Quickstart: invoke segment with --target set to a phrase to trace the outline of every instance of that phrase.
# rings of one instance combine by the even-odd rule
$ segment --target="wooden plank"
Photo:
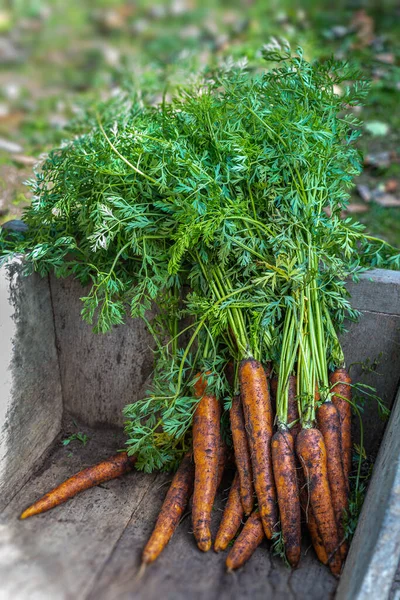
[[[269,598],[307,598],[311,600],[330,599],[336,587],[336,581],[325,567],[317,563],[313,551],[304,547],[301,565],[295,572],[286,568],[281,559],[272,557],[269,543],[265,541],[241,571],[231,574],[226,572],[225,565],[226,553],[216,554],[212,551],[204,554],[197,549],[191,530],[190,516],[183,521],[166,549],[155,563],[147,568],[144,575],[138,579],[141,552],[152,530],[166,491],[162,485],[168,478],[164,475],[158,475],[156,484],[149,488],[140,511],[132,517],[87,600],[120,600],[136,598],[143,600],[157,600],[161,597],[166,600],[232,599],[251,598],[255,600]],[[227,492],[219,492],[213,516],[212,528],[215,536],[221,516],[221,511]]]
[[[337,600],[374,600],[379,597],[379,600],[386,600],[389,596],[398,564],[400,548],[400,456],[400,391],[381,445],[365,500],[338,590]]]
[[[0,266],[0,337],[1,341],[0,380],[0,508],[4,507],[13,495],[20,489],[30,476],[32,468],[36,467],[60,430],[62,413],[62,401],[59,368],[55,344],[55,336],[48,278],[41,279],[37,274],[27,278],[22,274],[25,266],[19,256]]]
[[[143,499],[155,476],[135,472],[82,493],[70,501],[44,514],[20,522],[17,517],[24,508],[50,489],[78,470],[105,458],[117,450],[122,436],[102,431],[90,434],[92,438],[85,448],[78,442],[73,442],[67,447],[59,446],[54,454],[46,463],[43,469],[15,497],[0,517],[0,597],[16,600],[39,599],[64,600],[84,598],[90,590],[132,515],[140,508]]]
[[[381,397],[385,405],[390,408],[393,403],[399,385],[400,375],[400,316],[363,311],[359,322],[348,324],[348,331],[342,338],[342,343],[347,365],[351,367],[351,375],[353,382],[361,383],[371,386],[377,390],[377,394]],[[378,417],[377,403],[373,400],[366,399],[363,415],[364,435],[364,445],[368,456],[372,459],[376,457],[385,428],[388,421]],[[360,438],[359,420],[353,416],[354,439],[358,442]]]
[[[116,327],[106,334],[94,334],[91,326],[82,321],[81,313],[82,307],[81,297],[87,295],[89,288],[82,288],[78,281],[70,278],[61,281],[51,276],[50,280],[53,300],[56,340],[59,356],[64,405],[66,410],[91,426],[102,424],[122,426],[124,421],[122,410],[125,405],[133,402],[144,395],[147,385],[148,379],[153,370],[153,352],[154,342],[142,320],[127,317],[126,324],[121,327]]]
[[[347,287],[351,295],[351,302],[353,307],[365,311],[372,311],[400,316],[400,271],[395,271],[383,269],[373,269],[362,274],[358,283],[348,282]]]

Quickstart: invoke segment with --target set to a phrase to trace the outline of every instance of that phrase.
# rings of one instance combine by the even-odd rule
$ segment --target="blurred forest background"
[[[273,36],[284,36],[293,46],[302,45],[308,59],[334,55],[358,65],[373,82],[367,105],[358,112],[364,123],[359,145],[364,155],[365,171],[357,182],[348,212],[366,225],[371,233],[380,235],[393,244],[400,245],[400,42],[400,4],[390,1],[338,0],[334,3],[315,0],[296,4],[287,0],[239,0],[231,2],[213,2],[209,0],[174,0],[150,2],[142,0],[1,0],[0,9],[0,223],[19,217],[29,200],[29,191],[23,185],[41,154],[68,137],[68,123],[87,107],[123,89],[139,88],[154,103],[201,68],[232,57],[236,60],[246,56],[251,70],[263,67],[260,49]]]

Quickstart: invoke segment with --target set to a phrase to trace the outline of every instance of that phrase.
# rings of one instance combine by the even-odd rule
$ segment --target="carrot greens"
[[[155,366],[151,385],[144,398],[125,407],[128,455],[136,455],[136,468],[148,471],[176,468],[193,445],[198,478],[207,460],[205,441],[208,430],[192,438],[193,416],[204,398],[212,398],[230,408],[232,394],[242,394],[248,442],[257,447],[252,454],[256,493],[265,535],[277,539],[277,525],[270,445],[274,424],[282,435],[276,439],[275,473],[294,473],[297,467],[286,446],[293,447],[296,435],[299,458],[313,461],[312,470],[319,478],[319,486],[311,498],[315,528],[321,529],[320,546],[325,545],[331,570],[338,575],[345,553],[337,549],[342,523],[335,524],[327,473],[325,443],[315,421],[318,407],[334,398],[329,374],[346,368],[338,334],[344,331],[345,320],[359,318],[350,303],[345,283],[370,267],[383,264],[400,268],[400,253],[386,243],[366,234],[362,225],[341,217],[355,176],[361,172],[361,158],[354,144],[360,133],[360,124],[352,109],[364,100],[369,86],[350,65],[335,60],[309,63],[301,52],[275,42],[263,48],[263,57],[274,66],[251,73],[244,62],[231,62],[199,74],[167,101],[155,106],[147,105],[140,94],[111,99],[87,116],[87,127],[46,157],[30,182],[35,197],[23,217],[29,228],[25,235],[1,235],[2,253],[25,252],[28,267],[44,275],[53,271],[57,277],[73,276],[91,287],[82,301],[82,317],[103,334],[129,316],[143,318],[154,340]],[[287,477],[285,491],[276,476],[277,493],[286,516],[300,513],[296,477]],[[275,423],[270,406],[266,362],[278,376]],[[283,545],[292,552],[289,562],[298,564],[300,539],[290,542],[287,525]],[[256,548],[262,538],[259,513],[253,513],[254,537]],[[196,397],[192,390],[201,372],[208,395]],[[226,409],[221,418],[221,438],[231,440]],[[210,514],[216,481],[206,480],[210,491],[206,515]],[[321,493],[328,516],[324,522],[316,494]],[[216,470],[217,446],[213,439],[213,474]],[[297,401],[296,420],[289,416],[289,394],[292,414]],[[201,547],[208,550],[212,541],[200,542]],[[263,487],[268,478],[268,499]],[[352,445],[347,426],[346,443]],[[260,433],[256,441],[250,433]]]

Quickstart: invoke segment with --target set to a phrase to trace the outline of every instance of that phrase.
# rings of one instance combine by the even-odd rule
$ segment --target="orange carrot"
[[[149,564],[156,560],[168,543],[174,532],[187,505],[193,491],[195,470],[192,453],[191,452],[186,454],[173,479],[164,501],[154,529],[149,540],[144,549],[142,557],[142,563]]]
[[[254,494],[253,477],[250,453],[246,432],[245,423],[240,396],[238,395],[232,399],[232,407],[230,410],[230,418],[233,444],[240,485],[240,491],[242,504],[246,515],[251,514],[254,504]]]
[[[342,558],[344,558],[347,552],[347,545],[344,541],[344,513],[348,506],[348,496],[346,482],[342,465],[341,442],[341,431],[339,414],[334,404],[330,401],[326,401],[318,408],[316,413],[318,426],[323,436],[327,453],[327,462],[329,485],[331,492],[332,504],[335,514],[336,521],[341,548]]]
[[[271,539],[278,521],[276,501],[276,494],[272,468],[271,445],[271,440],[273,432],[273,417],[272,413],[267,379],[262,364],[254,359],[250,358],[242,361],[240,365],[239,376],[242,401],[253,469],[254,485],[258,501],[259,509],[265,533],[268,539]]]
[[[246,561],[250,558],[256,549],[261,543],[265,536],[262,521],[258,510],[256,510],[249,517],[230,551],[226,560],[226,565],[229,571],[239,568],[244,565]]]
[[[235,536],[241,525],[244,514],[240,493],[240,482],[238,472],[236,472],[229,494],[221,522],[217,534],[214,545],[214,551],[219,552],[225,550],[230,542]]]
[[[292,567],[296,567],[300,559],[301,553],[301,517],[294,448],[294,441],[290,432],[282,426],[274,435],[272,439],[272,455],[275,483],[277,491],[281,525],[286,557],[289,563]]]
[[[340,574],[341,566],[340,552],[338,552],[339,540],[334,511],[332,504],[328,476],[326,450],[322,434],[317,428],[307,428],[301,430],[297,437],[296,448],[299,459],[302,466],[309,490],[310,501],[315,519],[328,556],[328,563],[332,573],[337,576]]]
[[[72,498],[80,492],[120,476],[132,470],[136,460],[136,456],[129,456],[126,452],[122,452],[100,463],[80,471],[46,494],[23,512],[19,519],[25,519],[34,515],[45,512],[63,503]]]
[[[350,386],[351,382],[350,376],[345,368],[340,368],[331,373],[329,379],[333,393],[332,401],[339,413],[340,418],[341,438],[342,456],[343,470],[347,486],[349,488],[349,478],[351,470],[352,458],[351,422],[351,404],[347,400],[351,401],[351,394],[352,390]]]
[[[328,565],[328,556],[321,536],[319,532],[311,504],[309,494],[309,488],[306,481],[304,473],[301,467],[297,471],[300,502],[303,513],[304,513],[307,526],[315,552],[318,558],[324,565]],[[316,404],[320,399],[320,395],[318,390],[316,387],[315,394],[315,398]]]
[[[220,434],[220,439],[218,459],[218,463],[217,486],[217,490],[221,484],[223,477],[226,465],[228,461],[228,448],[226,443],[223,439]]]
[[[220,455],[220,419],[221,415],[220,404],[215,396],[206,394],[202,396],[193,417],[193,447],[195,467],[195,477],[192,512],[193,529],[199,550],[208,551],[211,547],[211,533],[210,528],[211,514],[218,483],[218,467]]]

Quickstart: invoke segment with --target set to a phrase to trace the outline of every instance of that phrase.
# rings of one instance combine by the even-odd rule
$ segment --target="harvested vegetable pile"
[[[399,267],[400,255],[386,243],[366,235],[361,225],[340,217],[353,179],[361,169],[357,150],[353,146],[360,125],[350,110],[364,98],[368,87],[347,65],[331,61],[310,65],[299,50],[293,57],[287,47],[265,47],[265,58],[282,64],[273,70],[250,74],[244,65],[230,64],[191,83],[170,102],[148,107],[138,98],[119,98],[99,108],[88,131],[51,153],[31,182],[36,195],[24,218],[30,229],[24,238],[4,239],[4,246],[27,254],[28,264],[43,274],[53,271],[62,278],[71,274],[92,286],[84,300],[82,314],[100,333],[123,322],[127,312],[144,320],[156,341],[156,360],[152,386],[145,398],[125,408],[128,456],[135,457],[135,467],[147,471],[178,468],[143,556],[144,564],[153,562],[167,544],[190,501],[194,536],[200,551],[223,551],[235,540],[225,562],[230,570],[242,566],[266,536],[293,568],[300,561],[302,524],[307,526],[317,557],[339,576],[348,549],[349,493],[358,494],[360,464],[352,471],[351,408],[358,413],[338,336],[346,318],[355,319],[344,284],[369,266],[384,263]],[[216,540],[212,540],[210,524],[214,498],[231,453],[236,471]],[[64,487],[48,493],[46,502],[23,513],[23,518],[46,509],[72,496]],[[124,454],[114,476],[133,467]],[[82,473],[73,492],[89,487]],[[114,467],[103,464],[102,469],[110,479]],[[342,97],[334,93],[338,84],[346,88]],[[100,482],[97,471],[92,484]]]

